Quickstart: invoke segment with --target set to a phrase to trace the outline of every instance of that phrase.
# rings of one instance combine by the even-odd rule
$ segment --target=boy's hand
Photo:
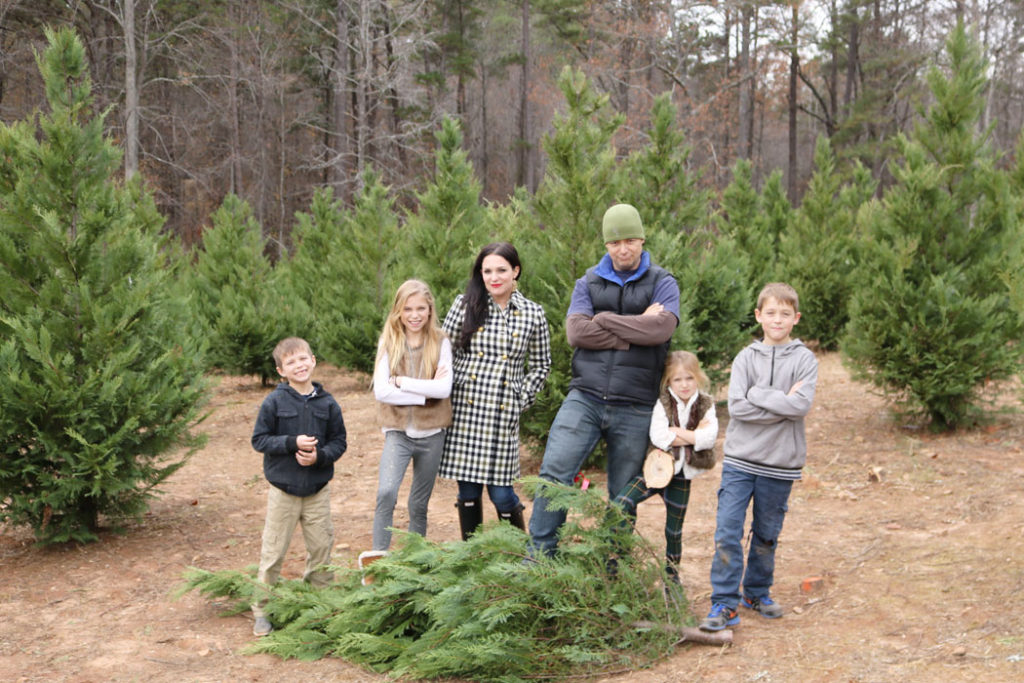
[[[318,442],[316,437],[307,435],[299,435],[296,440],[299,451],[296,454],[296,460],[302,466],[310,466],[316,463],[317,459],[317,453],[316,446]]]
[[[790,396],[797,392],[804,383],[804,380],[798,380],[792,387],[787,394],[787,396]]]

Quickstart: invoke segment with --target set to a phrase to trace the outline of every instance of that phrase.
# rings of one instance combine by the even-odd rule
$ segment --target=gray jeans
[[[445,438],[445,431],[423,438],[410,438],[403,431],[390,430],[385,433],[385,443],[380,460],[378,488],[373,526],[373,550],[386,550],[390,547],[392,535],[390,529],[393,524],[393,514],[401,484],[410,460],[413,464],[413,478],[408,503],[409,531],[421,535],[426,535],[428,503],[436,480]]]

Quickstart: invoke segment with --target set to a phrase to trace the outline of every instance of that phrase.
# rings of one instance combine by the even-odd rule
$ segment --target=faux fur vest
[[[452,423],[452,410],[450,398],[439,399],[427,398],[425,405],[395,405],[378,402],[380,423],[383,428],[405,430],[410,427],[423,431],[449,427]],[[404,375],[408,377],[421,378],[422,370],[422,347],[415,349],[407,349],[404,362]]]
[[[694,451],[692,444],[680,447],[672,447],[671,452],[676,460],[684,456],[686,464],[697,469],[709,469],[715,465],[715,458],[713,449]],[[685,429],[692,431],[697,428],[712,403],[711,397],[703,393],[699,393],[696,401],[691,409]],[[666,388],[659,397],[669,421],[670,426],[679,426],[678,411],[676,402]]]

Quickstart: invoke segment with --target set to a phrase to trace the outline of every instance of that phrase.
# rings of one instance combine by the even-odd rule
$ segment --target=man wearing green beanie
[[[576,282],[566,320],[567,339],[574,350],[570,388],[550,428],[540,472],[542,479],[570,485],[599,439],[605,439],[609,498],[613,498],[641,470],[646,453],[651,412],[660,392],[660,382],[670,340],[679,321],[679,290],[677,281],[668,271],[652,263],[651,256],[644,248],[645,232],[638,210],[629,204],[615,204],[604,213],[601,232],[607,253]],[[530,521],[531,553],[555,554],[558,534],[567,513],[547,508],[547,498],[536,496]]]

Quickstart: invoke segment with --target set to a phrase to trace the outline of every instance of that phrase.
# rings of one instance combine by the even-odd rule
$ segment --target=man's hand
[[[651,304],[641,315],[656,315],[664,311],[664,306],[660,303],[655,302]]]
[[[790,396],[797,392],[802,385],[804,384],[804,380],[798,380],[792,387],[787,394],[787,396]]]

